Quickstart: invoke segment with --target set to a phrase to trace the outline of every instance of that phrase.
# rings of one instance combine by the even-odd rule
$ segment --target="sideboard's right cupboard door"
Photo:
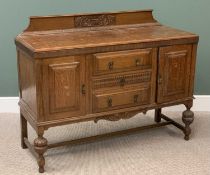
[[[44,104],[44,108],[45,120],[51,120],[64,118],[73,117],[84,115],[85,111],[85,101],[86,97],[85,93],[85,57],[79,56],[69,56],[67,57],[57,58],[53,58],[44,60],[43,73],[43,86],[44,98],[43,96]]]
[[[176,45],[178,46],[161,47],[159,51],[159,56],[158,77],[158,90],[157,103],[161,103],[169,101],[173,101],[181,99],[188,97],[189,92],[190,78],[190,68],[192,55],[191,50],[192,52],[192,45]]]

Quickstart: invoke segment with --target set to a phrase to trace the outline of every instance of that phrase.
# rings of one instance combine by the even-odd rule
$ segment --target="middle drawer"
[[[94,90],[99,89],[104,89],[116,87],[118,88],[126,86],[130,86],[135,84],[150,83],[152,78],[152,72],[151,70],[148,70],[144,71],[132,71],[125,73],[120,73],[110,74],[109,76],[105,75],[101,76],[97,76],[93,78],[92,79],[93,88]]]

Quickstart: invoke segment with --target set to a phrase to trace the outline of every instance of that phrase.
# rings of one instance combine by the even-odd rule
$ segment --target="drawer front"
[[[93,71],[94,69],[94,74],[98,74],[109,73],[118,72],[128,70],[146,69],[150,69],[152,65],[152,49],[148,48],[150,49],[142,49],[126,51],[114,52],[103,53],[95,54],[94,57],[94,66]]]
[[[120,87],[124,87],[129,85],[145,83],[150,83],[151,81],[152,75],[152,71],[149,70],[147,71],[128,72],[127,74],[122,73],[118,73],[107,76],[101,76],[93,78],[93,88],[96,89],[102,89],[115,87],[119,88]]]
[[[96,112],[100,112],[105,111],[122,108],[140,105],[147,104],[150,102],[150,87],[141,87],[143,88],[133,89],[124,90],[119,91],[116,90],[112,92],[102,92],[93,94],[93,111]]]

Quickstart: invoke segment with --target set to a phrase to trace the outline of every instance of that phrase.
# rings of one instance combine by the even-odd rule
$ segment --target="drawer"
[[[93,78],[93,88],[96,89],[102,89],[115,87],[120,88],[118,87],[123,87],[136,84],[149,83],[151,82],[152,76],[152,72],[151,70],[148,70],[144,71],[130,71],[127,73],[118,73],[110,74],[109,76],[105,75],[97,76]]]
[[[130,89],[118,91],[116,90],[112,92],[102,92],[93,94],[93,111],[96,112],[109,111],[107,110],[117,109],[134,106],[140,105],[147,104],[150,102],[150,94],[151,90],[149,86],[147,87],[143,87],[136,89]]]
[[[93,71],[94,69],[94,74],[99,74],[116,72],[125,71],[125,70],[150,69],[152,66],[152,58],[153,54],[152,53],[153,49],[149,48],[150,49],[142,49],[125,51],[113,52],[104,53],[94,54],[94,66]]]

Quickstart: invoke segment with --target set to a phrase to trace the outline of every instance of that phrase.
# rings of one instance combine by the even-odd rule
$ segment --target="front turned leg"
[[[189,140],[189,135],[190,137],[191,131],[190,124],[193,122],[194,118],[194,113],[189,109],[191,108],[187,108],[187,110],[183,112],[182,117],[182,121],[183,121],[185,125],[185,129],[184,133],[185,135],[184,139],[187,140]]]
[[[157,108],[159,109],[155,109],[155,122],[160,123],[161,121],[161,108]]]
[[[38,155],[38,157],[37,162],[39,167],[39,171],[40,173],[44,173],[44,168],[45,162],[44,153],[46,152],[47,148],[47,138],[46,140],[43,136],[43,134],[38,134],[38,139],[37,137],[34,141],[34,148]]]

